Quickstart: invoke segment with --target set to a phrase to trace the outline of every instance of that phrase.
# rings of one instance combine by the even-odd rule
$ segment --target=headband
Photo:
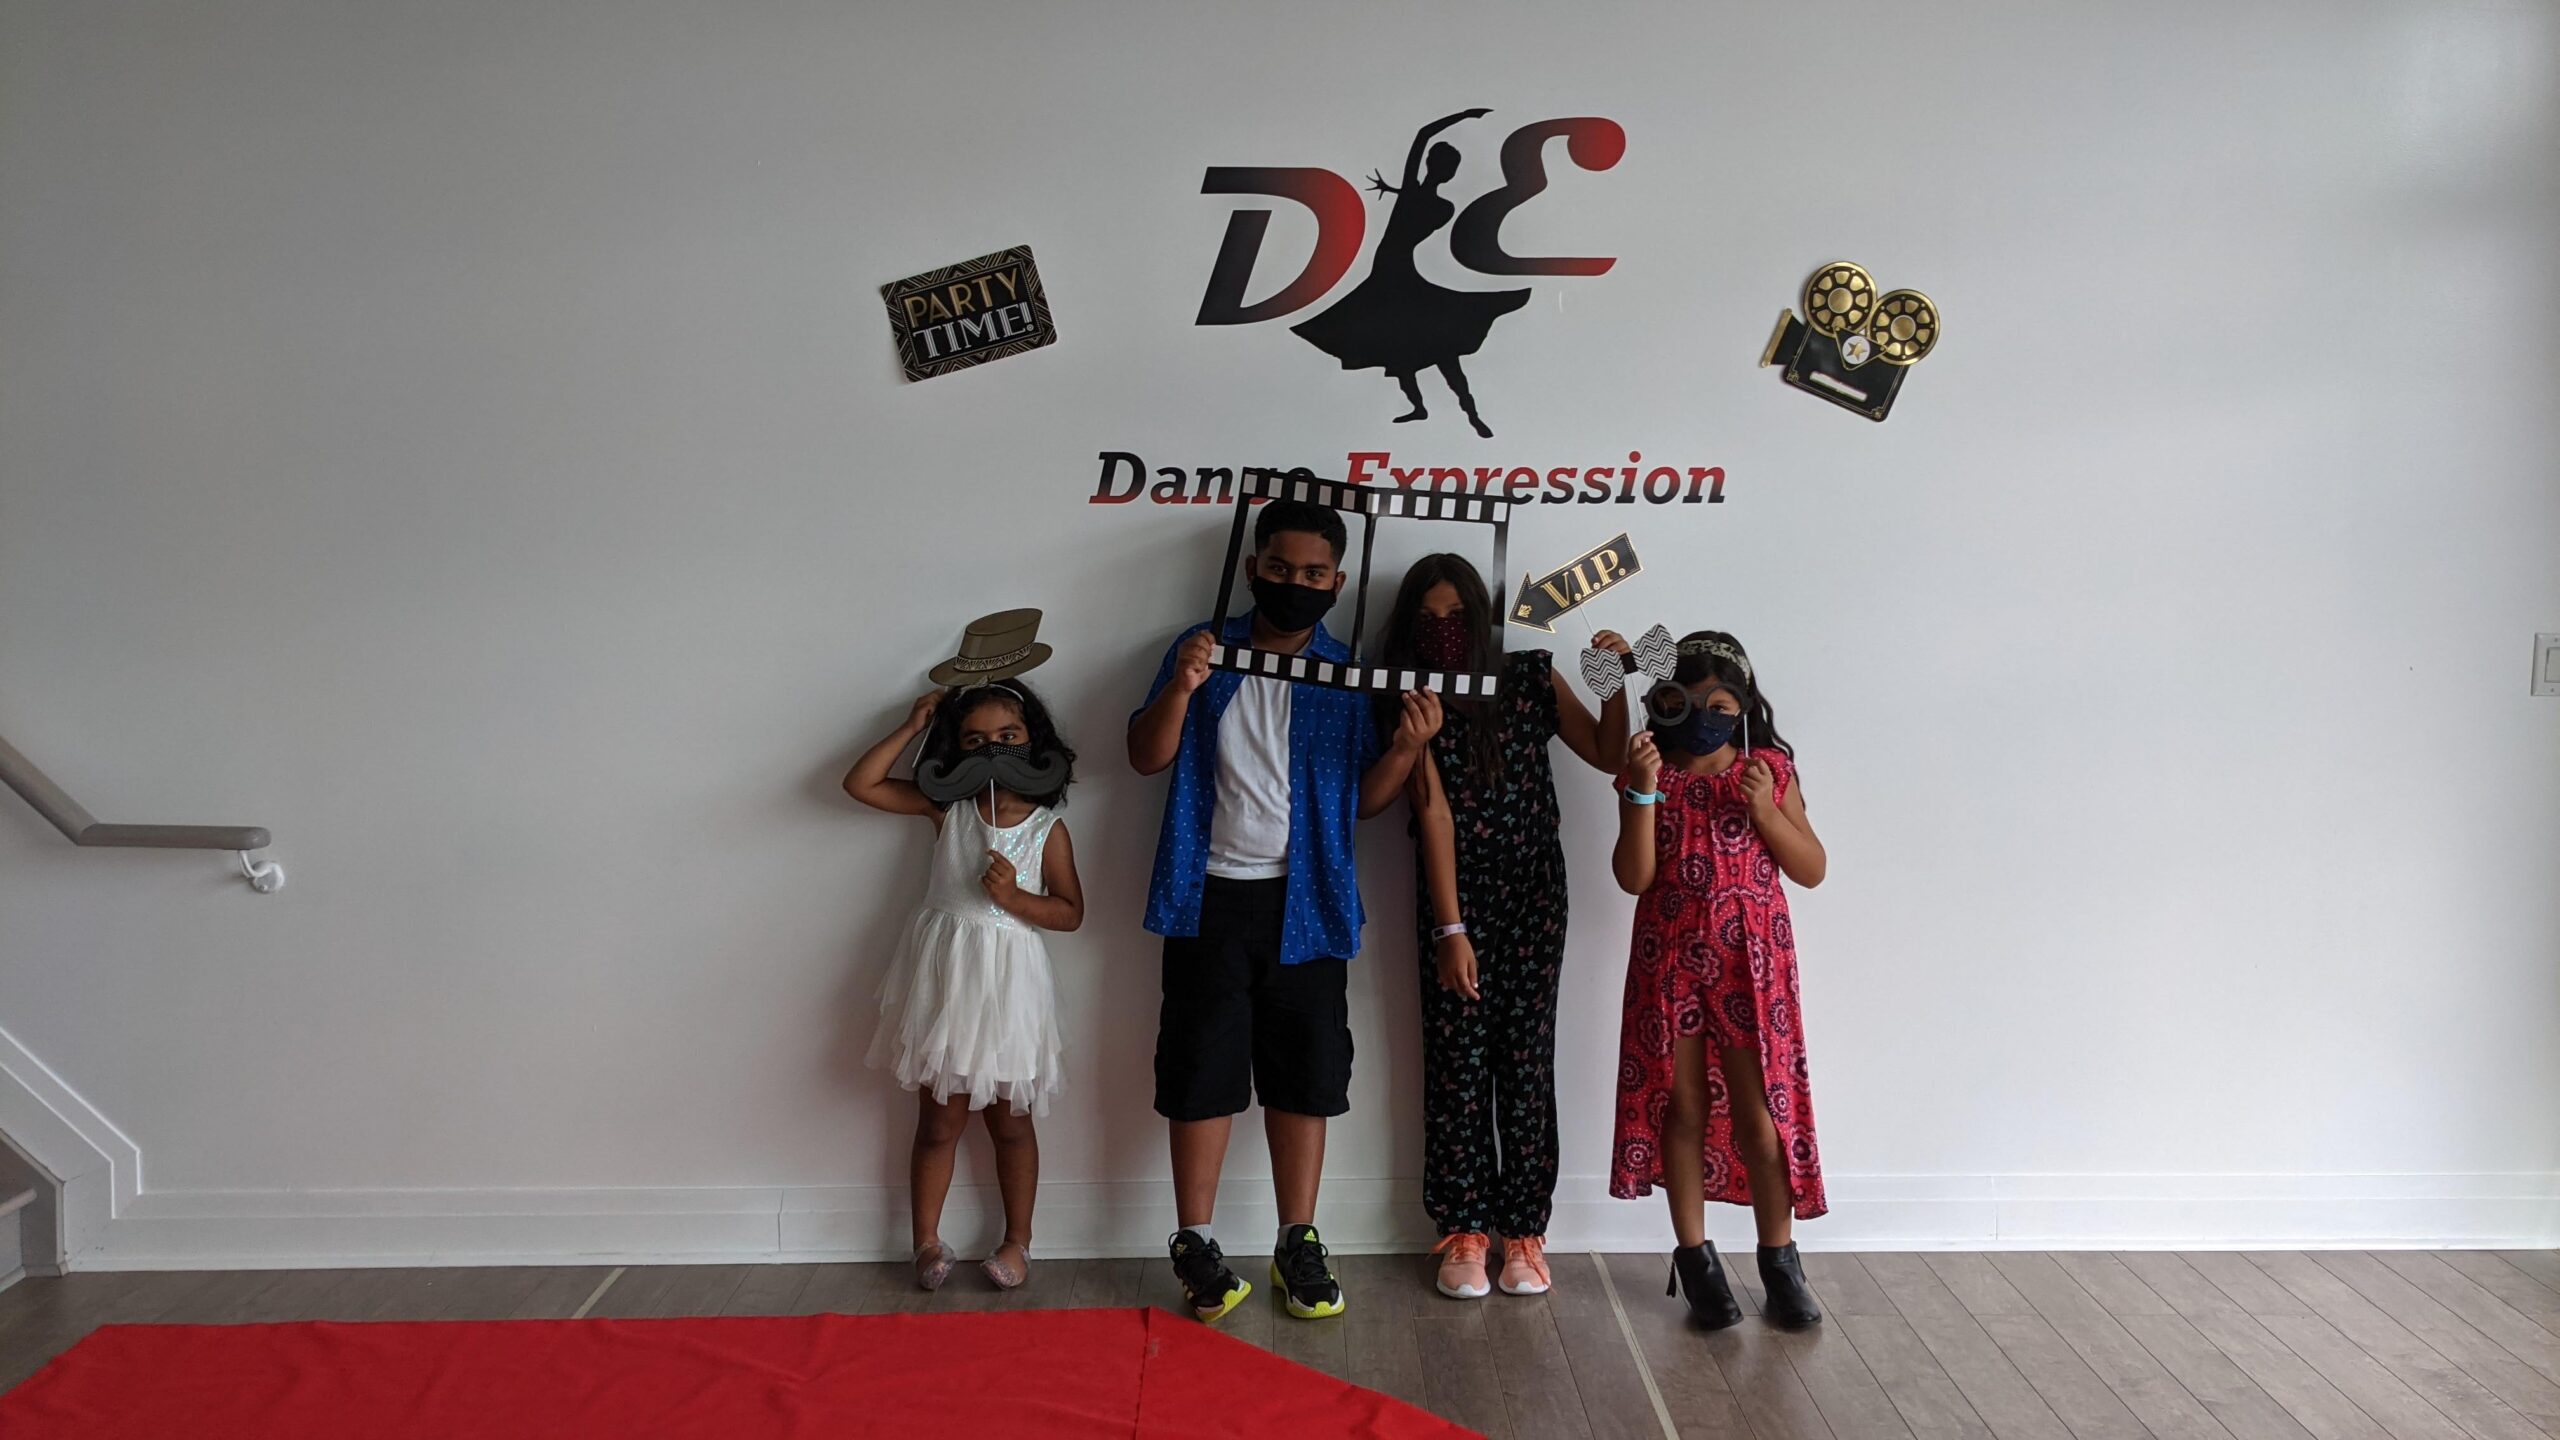
[[[945,687],[947,700],[956,701],[959,697],[972,691],[985,690],[998,690],[1026,704],[1029,698],[1023,690],[1004,679],[968,681]]]
[[[1750,683],[1754,679],[1752,667],[1747,655],[1736,645],[1717,639],[1700,637],[1682,641],[1678,647],[1678,654],[1683,657],[1703,655],[1719,658],[1738,667],[1745,681]]]

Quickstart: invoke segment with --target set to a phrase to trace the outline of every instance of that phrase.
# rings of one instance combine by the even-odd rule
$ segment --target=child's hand
[[[924,694],[913,703],[909,716],[901,729],[911,736],[928,728],[935,712],[941,701],[943,692],[939,687]]]
[[[1013,863],[1000,852],[991,848],[986,853],[991,862],[981,881],[991,900],[1008,913],[1013,913],[1020,895],[1018,873]]]
[[[1217,641],[1213,632],[1204,630],[1191,636],[1183,642],[1177,654],[1171,686],[1180,694],[1188,695],[1197,691],[1211,674],[1210,655]]]
[[[1592,639],[1592,648],[1624,656],[1632,653],[1631,644],[1621,635],[1613,630],[1604,629],[1595,633]]]
[[[1774,773],[1766,761],[1755,756],[1745,760],[1740,782],[1751,808],[1755,814],[1773,813],[1776,808],[1774,796]]]
[[[1630,740],[1627,753],[1631,787],[1643,794],[1657,791],[1662,762],[1657,744],[1649,730],[1637,732]]]
[[[1443,988],[1471,1000],[1481,1000],[1477,976],[1477,961],[1470,939],[1464,934],[1453,934],[1439,939],[1435,944],[1438,981]]]
[[[1416,690],[1402,696],[1402,713],[1393,741],[1395,747],[1409,753],[1418,753],[1440,730],[1443,719],[1441,702],[1435,693],[1428,690]]]

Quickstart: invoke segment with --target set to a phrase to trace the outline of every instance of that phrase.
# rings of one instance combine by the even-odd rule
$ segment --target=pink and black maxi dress
[[[1786,1157],[1796,1218],[1811,1219],[1827,1211],[1810,1092],[1791,920],[1778,866],[1752,823],[1739,761],[1716,775],[1695,775],[1666,767],[1659,776],[1656,879],[1638,902],[1624,1001],[1610,1189],[1616,1198],[1639,1198],[1663,1182],[1662,1145],[1672,1097],[1674,1047],[1679,1037],[1704,1036],[1712,1107],[1705,1133],[1704,1194],[1710,1200],[1749,1205],[1749,1181],[1734,1146],[1726,1086],[1713,1054],[1724,1048],[1756,1048],[1762,1062],[1767,1104]],[[1781,803],[1795,784],[1794,765],[1785,753],[1766,749],[1750,755],[1769,764]]]

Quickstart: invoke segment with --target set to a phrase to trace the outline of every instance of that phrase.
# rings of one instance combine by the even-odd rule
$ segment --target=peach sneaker
[[[1552,1285],[1550,1270],[1544,1254],[1546,1240],[1542,1236],[1506,1237],[1500,1283],[1505,1293],[1513,1295],[1535,1295],[1547,1293]]]
[[[1479,1232],[1461,1232],[1447,1235],[1434,1249],[1443,1255],[1436,1282],[1437,1288],[1443,1295],[1457,1299],[1480,1299],[1491,1292],[1486,1268],[1491,1237]]]

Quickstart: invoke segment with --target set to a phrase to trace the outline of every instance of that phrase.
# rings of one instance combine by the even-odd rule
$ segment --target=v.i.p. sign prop
[[[1555,619],[1640,572],[1641,566],[1628,534],[1623,533],[1542,578],[1526,574],[1510,618],[1511,622],[1552,634]]]

